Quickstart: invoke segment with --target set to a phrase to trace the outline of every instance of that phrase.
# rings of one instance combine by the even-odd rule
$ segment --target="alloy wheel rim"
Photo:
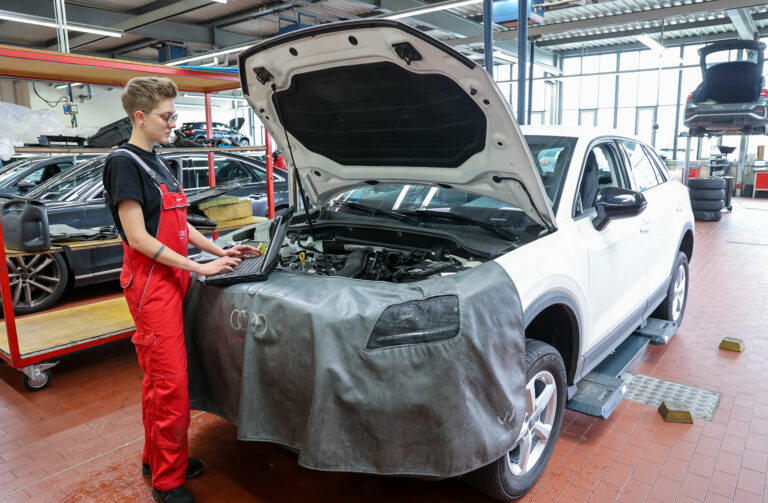
[[[683,307],[685,298],[686,274],[684,266],[681,264],[678,269],[673,289],[673,296],[672,317],[675,322],[679,320]]]
[[[57,261],[49,254],[40,254],[30,257],[20,256],[6,259],[9,272],[9,277],[14,307],[31,308],[37,307],[47,301],[55,292],[61,280],[61,270]]]
[[[509,452],[506,457],[508,467],[513,476],[522,476],[534,469],[541,458],[550,440],[557,412],[557,385],[554,377],[549,371],[541,371],[528,381],[525,388],[526,411],[521,430],[515,445]]]

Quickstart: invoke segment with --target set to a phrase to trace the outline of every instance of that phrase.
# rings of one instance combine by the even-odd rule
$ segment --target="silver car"
[[[684,125],[690,129],[692,136],[730,134],[765,134],[768,123],[768,92],[763,74],[765,44],[758,41],[736,40],[718,41],[699,50],[703,81],[688,97],[685,108]]]

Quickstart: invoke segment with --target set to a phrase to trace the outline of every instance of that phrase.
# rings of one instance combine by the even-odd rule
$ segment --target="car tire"
[[[694,210],[693,213],[694,219],[697,221],[719,221],[722,217],[722,213],[719,211],[714,211]]]
[[[711,201],[723,200],[726,198],[726,194],[725,190],[711,189],[692,189],[688,192],[691,200],[704,201],[704,200]]]
[[[718,211],[722,210],[725,206],[725,202],[722,200],[691,200],[691,206],[693,210],[702,211]]]
[[[243,138],[238,141],[239,146],[247,146],[249,145],[249,141],[247,138]]]
[[[551,456],[561,428],[567,395],[566,373],[562,358],[558,351],[550,345],[536,340],[527,339],[524,358],[526,366],[526,397],[533,390],[534,402],[547,403],[545,408],[535,407],[531,411],[527,405],[522,429],[517,442],[513,449],[497,460],[462,477],[466,483],[488,496],[503,502],[522,497],[533,487],[541,475]],[[545,417],[543,423],[549,426],[549,435],[542,446],[542,439],[529,428],[532,413]],[[527,440],[533,444],[529,466],[525,469],[519,465],[519,455]],[[543,392],[548,388],[552,390],[549,400],[543,400]],[[535,425],[541,425],[542,421],[535,421]]]
[[[690,189],[695,189],[724,190],[726,186],[726,180],[723,178],[693,178],[688,180],[688,185]]]
[[[35,313],[47,309],[60,299],[67,287],[69,276],[68,266],[61,253],[48,253],[22,257],[10,257],[6,259],[8,268],[15,315]]]
[[[683,251],[678,251],[673,270],[672,275],[665,299],[657,308],[651,316],[654,318],[676,322],[679,327],[682,322],[687,303],[689,279],[689,269],[687,256]]]

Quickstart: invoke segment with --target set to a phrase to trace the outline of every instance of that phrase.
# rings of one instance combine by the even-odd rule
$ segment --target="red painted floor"
[[[684,323],[678,335],[666,346],[649,346],[630,371],[723,393],[714,421],[696,420],[694,425],[664,424],[655,409],[624,401],[608,421],[567,411],[562,434],[544,476],[524,501],[547,502],[615,501],[640,502],[768,502],[766,474],[768,460],[768,318],[768,200],[735,199],[733,212],[717,223],[698,223],[691,272],[690,294]],[[0,364],[0,502],[151,502],[149,482],[140,476],[140,451],[143,443],[139,396],[141,376],[130,341],[121,341],[66,357],[56,369],[49,389],[31,394],[21,386],[21,373]],[[200,502],[359,502],[490,502],[456,481],[436,482],[310,471],[297,466],[296,455],[274,446],[237,441],[235,427],[214,416],[193,411],[190,435],[190,452],[204,461],[206,472],[186,485]],[[746,341],[746,352],[732,353],[717,348],[723,336],[739,337]],[[71,301],[116,294],[112,286],[77,292]]]

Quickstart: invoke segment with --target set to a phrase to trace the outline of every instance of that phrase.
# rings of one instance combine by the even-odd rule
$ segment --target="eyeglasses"
[[[177,121],[178,117],[178,113],[169,112],[164,114],[160,113],[152,112],[146,112],[144,113],[148,113],[152,114],[157,115],[164,118],[166,122],[167,125],[169,126]]]

